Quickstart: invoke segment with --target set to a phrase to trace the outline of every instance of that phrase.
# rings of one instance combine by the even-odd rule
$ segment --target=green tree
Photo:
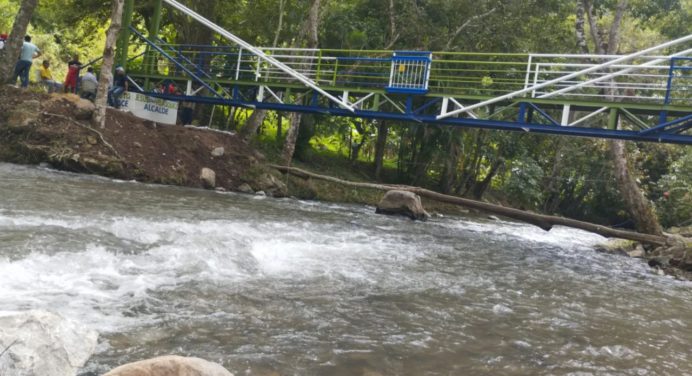
[[[6,45],[0,56],[0,82],[8,82],[14,75],[13,69],[20,52],[25,34],[26,34],[29,24],[35,9],[38,4],[38,0],[22,0],[21,5],[14,21],[13,27]]]

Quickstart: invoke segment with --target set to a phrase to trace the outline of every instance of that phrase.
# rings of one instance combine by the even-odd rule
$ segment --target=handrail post
[[[531,73],[532,69],[531,69],[533,61],[533,54],[529,54],[529,56],[527,66],[524,89],[528,88],[530,80]]]
[[[671,58],[669,71],[667,83],[666,94],[664,100],[664,105],[669,105],[671,100],[671,95],[673,78],[675,69],[676,62],[677,58]],[[665,108],[660,114],[659,119],[659,123],[665,123],[667,120],[667,111]]]
[[[315,81],[318,85],[319,83],[321,69],[322,55],[322,50],[320,49],[318,53],[318,60],[317,64]]]

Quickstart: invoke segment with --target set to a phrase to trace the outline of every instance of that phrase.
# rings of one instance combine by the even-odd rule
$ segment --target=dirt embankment
[[[93,105],[72,95],[34,93],[9,86],[0,87],[0,161],[27,164],[48,163],[56,168],[70,171],[97,174],[110,177],[151,183],[245,191],[262,191],[275,196],[286,195],[286,188],[272,170],[263,168],[264,157],[234,134],[199,128],[190,128],[157,124],[114,109],[109,109],[106,128],[94,127],[90,122]]]

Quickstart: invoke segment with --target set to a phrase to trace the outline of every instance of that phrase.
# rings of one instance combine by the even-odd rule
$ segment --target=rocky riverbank
[[[264,157],[231,132],[222,132],[201,128],[162,125],[140,119],[128,113],[109,109],[106,128],[93,128],[89,120],[94,109],[93,104],[72,95],[34,93],[5,85],[0,92],[0,161],[24,164],[37,164],[46,163],[58,169],[75,172],[95,174],[119,179],[211,189],[250,192],[262,191],[272,196],[285,196],[286,188],[275,171],[263,167]]]
[[[668,230],[668,241],[666,245],[655,247],[640,244],[636,242],[620,240],[612,240],[596,248],[600,252],[612,253],[623,256],[641,259],[661,275],[667,274],[679,279],[692,281],[692,226],[680,228],[672,228]]]

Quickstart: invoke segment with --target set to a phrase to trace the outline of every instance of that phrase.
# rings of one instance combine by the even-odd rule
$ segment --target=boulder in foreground
[[[43,376],[72,376],[76,374],[78,369],[83,367],[94,351],[97,345],[98,333],[92,330],[87,329],[80,324],[66,319],[53,313],[42,311],[30,311],[14,313],[0,314],[0,353],[4,352],[0,357],[0,375]]]
[[[427,220],[430,216],[425,210],[422,205],[420,197],[414,193],[406,191],[393,190],[387,192],[378,204],[376,211],[377,214],[393,215],[399,215],[408,217],[414,220]]]
[[[204,376],[232,376],[234,375],[220,365],[198,358],[174,356],[163,356],[155,358],[127,364],[116,368],[105,374],[104,376]]]

